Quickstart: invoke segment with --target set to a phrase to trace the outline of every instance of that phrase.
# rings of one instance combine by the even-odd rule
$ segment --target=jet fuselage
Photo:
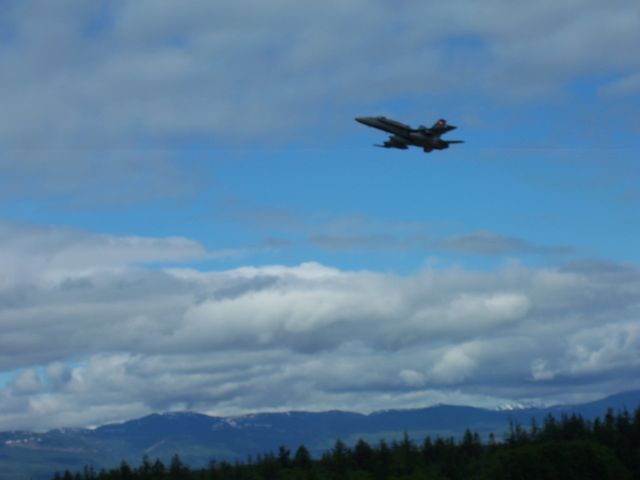
[[[437,149],[439,150],[449,148],[450,143],[461,143],[461,141],[449,141],[441,139],[441,135],[457,128],[452,125],[448,125],[444,119],[439,120],[430,128],[421,125],[421,126],[415,129],[403,123],[381,116],[376,117],[356,117],[355,120],[365,125],[393,134],[383,145],[378,145],[387,148],[393,148],[406,149],[410,145],[422,147],[427,152]]]

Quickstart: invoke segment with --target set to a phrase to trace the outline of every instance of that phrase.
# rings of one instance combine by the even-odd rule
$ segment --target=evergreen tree
[[[394,442],[392,449],[394,460],[394,466],[393,470],[398,474],[402,476],[409,475],[413,470],[417,463],[417,460],[419,453],[410,439],[407,433],[405,431],[402,441],[399,443]]]
[[[156,458],[151,470],[152,476],[152,478],[157,479],[162,478],[164,475],[166,471],[166,467],[165,466],[159,458]]]
[[[152,470],[153,466],[150,461],[148,455],[145,454],[143,457],[142,462],[140,466],[137,470],[138,476],[141,480],[147,480],[151,479],[152,475]]]
[[[294,457],[293,464],[295,468],[306,471],[311,467],[312,461],[310,453],[304,445],[300,445],[296,451]]]
[[[353,453],[353,458],[356,466],[359,470],[363,470],[368,472],[372,472],[374,468],[373,466],[374,462],[374,452],[370,445],[365,441],[363,439],[359,439],[354,448]]]
[[[330,454],[328,463],[330,471],[339,478],[342,478],[346,472],[349,466],[349,462],[351,454],[345,443],[340,440],[337,440]]]
[[[278,460],[272,452],[263,456],[258,464],[260,474],[263,480],[275,480],[277,477],[280,469]]]
[[[290,451],[284,446],[280,446],[279,449],[278,454],[278,458],[280,465],[281,468],[289,468],[291,465],[290,455]]]
[[[85,465],[83,469],[83,477],[82,475],[83,480],[95,480],[96,478],[96,473],[94,467],[90,465]]]
[[[481,454],[482,450],[482,445],[480,441],[479,435],[477,433],[473,433],[467,428],[464,433],[461,445],[462,454],[468,458],[476,458]]]
[[[119,471],[120,479],[123,480],[133,480],[134,476],[133,471],[127,462],[123,460],[120,465]]]
[[[374,476],[375,480],[383,480],[387,478],[389,474],[391,467],[391,460],[392,458],[391,451],[388,446],[384,440],[380,440],[374,456],[375,460],[374,467]]]
[[[426,436],[423,441],[420,452],[423,465],[427,466],[432,464],[435,460],[433,447],[433,443],[430,437]]]
[[[187,480],[189,477],[189,470],[183,463],[178,454],[174,454],[171,460],[169,469],[169,473],[172,480]]]

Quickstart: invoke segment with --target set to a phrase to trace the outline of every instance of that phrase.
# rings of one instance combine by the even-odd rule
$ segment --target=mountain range
[[[465,406],[440,405],[417,409],[380,411],[365,415],[343,411],[264,413],[234,417],[216,417],[190,412],[175,412],[150,415],[123,423],[106,425],[95,429],[58,429],[43,433],[20,431],[0,432],[0,480],[47,479],[56,471],[81,469],[85,465],[93,465],[96,469],[117,466],[123,459],[136,466],[146,454],[152,460],[159,458],[166,463],[176,452],[184,462],[192,467],[204,466],[211,460],[239,460],[277,450],[282,444],[293,451],[303,443],[315,457],[332,447],[338,438],[351,445],[360,437],[373,444],[382,439],[389,441],[401,438],[406,432],[414,441],[421,441],[427,434],[433,438],[449,436],[460,437],[467,428],[486,438],[492,432],[499,441],[512,421],[528,427],[533,418],[540,424],[547,415],[578,414],[589,420],[604,416],[608,408],[619,411],[625,408],[631,412],[640,406],[640,391],[629,391],[585,404],[491,410]]]

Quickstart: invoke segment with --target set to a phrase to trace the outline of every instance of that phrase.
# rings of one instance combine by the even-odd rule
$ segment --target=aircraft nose
[[[360,123],[362,124],[369,125],[371,124],[371,117],[355,117],[355,120]]]

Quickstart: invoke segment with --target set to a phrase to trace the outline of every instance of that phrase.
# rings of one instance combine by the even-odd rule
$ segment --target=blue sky
[[[490,406],[516,401],[558,402],[591,399],[640,385],[634,373],[640,365],[640,164],[640,62],[634,50],[640,41],[640,14],[633,2],[560,1],[518,6],[508,1],[436,3],[432,2],[269,2],[113,2],[108,5],[68,0],[53,3],[9,1],[0,9],[0,82],[3,110],[0,120],[0,405],[0,429],[95,425],[161,410],[190,409],[222,415],[265,410],[348,408],[364,411],[448,402]],[[357,116],[382,114],[416,126],[444,117],[459,128],[446,136],[466,142],[436,153],[375,149],[385,136],[352,120]]]

